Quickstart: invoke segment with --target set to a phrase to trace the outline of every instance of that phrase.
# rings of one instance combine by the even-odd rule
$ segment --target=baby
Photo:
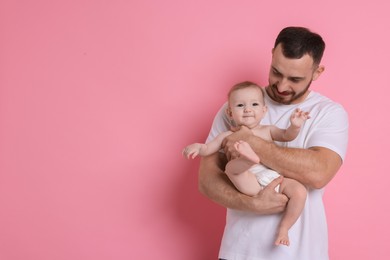
[[[260,122],[267,111],[267,107],[264,101],[264,90],[254,83],[246,81],[233,86],[228,95],[228,107],[226,112],[230,119],[233,120],[236,126],[245,126],[252,130],[253,134],[266,140],[273,141],[287,142],[295,139],[298,135],[302,126],[306,120],[310,118],[309,113],[297,109],[290,117],[290,126],[286,129],[281,129],[272,125],[261,125]],[[252,149],[249,144],[243,141],[237,141],[234,146],[240,156],[229,161],[226,166],[225,172],[229,178],[238,190],[243,193],[250,196],[255,196],[267,185],[280,175],[276,172],[260,164],[260,159]],[[289,230],[299,217],[303,209],[306,200],[307,192],[305,186],[293,179],[288,178],[284,178],[283,182],[277,188],[278,191],[286,195],[289,199],[285,213],[279,225],[275,245],[290,245],[288,234]],[[182,154],[188,158],[194,158],[198,155],[203,156],[208,156],[220,150],[223,142],[224,138],[233,133],[231,130],[218,135],[214,140],[206,144],[196,143],[186,146]]]

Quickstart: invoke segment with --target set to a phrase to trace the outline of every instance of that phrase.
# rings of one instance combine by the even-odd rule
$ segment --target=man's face
[[[279,43],[273,51],[272,61],[269,76],[269,85],[266,89],[269,96],[276,102],[284,104],[296,104],[302,102],[310,92],[308,90],[312,81],[317,79],[325,68],[321,66],[314,65],[313,60],[307,53],[301,59],[291,59],[287,58],[283,55],[281,46]]]

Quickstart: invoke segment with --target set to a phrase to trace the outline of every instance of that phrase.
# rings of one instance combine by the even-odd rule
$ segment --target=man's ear
[[[319,67],[314,71],[313,77],[313,81],[319,78],[322,73],[324,72],[325,68],[325,66],[321,65],[317,66]]]

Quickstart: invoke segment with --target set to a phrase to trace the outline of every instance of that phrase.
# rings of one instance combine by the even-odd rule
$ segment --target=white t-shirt
[[[260,215],[252,213],[228,209],[225,228],[218,257],[230,260],[298,260],[328,260],[328,241],[326,217],[322,198],[324,189],[309,189],[305,207],[300,217],[290,230],[289,234],[291,246],[274,246],[277,228],[281,219],[281,214],[269,215]],[[298,108],[310,112],[310,119],[306,121],[297,138],[290,142],[278,142],[279,146],[289,147],[308,148],[317,146],[325,147],[334,151],[344,160],[347,148],[348,136],[348,115],[342,106],[323,96],[318,93],[311,91],[305,101],[299,104],[283,105],[275,102],[266,95],[265,102],[268,107],[268,111],[261,123],[265,125],[275,125],[280,128],[287,128],[290,123],[289,119],[294,110]],[[227,103],[216,114],[207,142],[213,139],[220,133],[228,130],[230,122],[225,113]]]

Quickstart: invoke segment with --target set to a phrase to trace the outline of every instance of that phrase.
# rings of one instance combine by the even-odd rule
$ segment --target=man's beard
[[[298,93],[297,93],[293,91],[289,93],[290,98],[287,100],[283,98],[282,99],[278,93],[278,91],[277,86],[274,84],[269,86],[267,89],[268,95],[270,91],[271,93],[271,95],[269,95],[271,99],[279,103],[285,104],[287,105],[291,104],[296,100],[300,98],[307,93],[308,90],[312,82],[312,80],[311,80],[304,90]]]

